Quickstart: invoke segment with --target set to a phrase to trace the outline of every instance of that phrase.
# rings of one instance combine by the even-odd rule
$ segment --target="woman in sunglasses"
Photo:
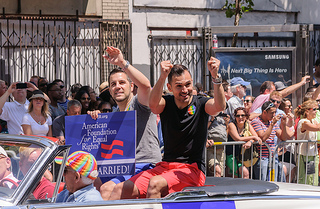
[[[29,104],[28,111],[23,117],[21,125],[24,132],[24,134],[29,135],[48,136],[52,137],[52,120],[49,114],[49,109],[46,97],[45,97],[43,92],[40,90],[36,90],[32,92],[32,96],[29,99],[30,103]]]
[[[317,140],[317,132],[320,131],[320,124],[316,122],[315,118],[318,107],[318,103],[314,100],[309,100],[298,106],[294,111],[296,116],[301,118],[298,123],[297,130],[297,140],[311,140],[316,142],[302,143],[301,144],[298,151],[299,153],[299,161],[298,183],[304,184],[306,183],[312,185],[318,185],[318,171],[319,159],[316,140]]]
[[[93,110],[90,106],[91,99],[90,96],[89,92],[85,90],[80,90],[76,93],[75,98],[75,99],[79,101],[81,104],[82,105],[81,114],[87,114],[87,111],[91,111]]]
[[[258,136],[251,125],[248,120],[249,115],[244,107],[238,107],[234,112],[235,120],[234,122],[230,122],[228,126],[228,141],[243,141],[247,142],[241,146],[245,149],[249,149],[255,140],[261,144],[262,140]],[[235,145],[235,152],[233,156],[233,146],[227,146],[226,151],[227,156],[226,157],[226,164],[234,174],[236,174],[240,177],[243,171],[243,178],[249,178],[249,172],[247,168],[240,163],[237,159],[242,159],[241,153],[241,149],[240,145]],[[234,168],[232,167],[234,163]]]
[[[282,155],[280,152],[279,157],[279,161],[283,162],[282,161],[282,156],[285,156],[284,157],[283,163],[286,167],[285,171],[286,177],[286,181],[289,182],[289,171],[291,167],[291,180],[295,179],[296,169],[296,160],[294,154],[295,143],[288,143],[290,144],[285,144],[284,155]],[[295,123],[294,119],[295,120],[294,116],[292,112],[292,104],[289,98],[283,98],[278,109],[283,110],[287,117],[286,120],[286,124],[290,131],[295,132],[295,128],[294,127]],[[292,136],[292,137],[287,140],[294,140],[296,136]]]

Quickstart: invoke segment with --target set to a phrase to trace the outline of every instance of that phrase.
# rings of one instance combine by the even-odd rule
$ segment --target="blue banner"
[[[123,175],[133,175],[135,171],[135,159],[136,137],[136,111],[127,111],[125,112],[103,113],[99,115],[98,120],[93,120],[90,115],[68,116],[65,117],[65,132],[66,144],[71,144],[72,146],[70,152],[71,153],[75,151],[85,151],[90,153],[95,156],[98,165],[99,177],[105,177]]]

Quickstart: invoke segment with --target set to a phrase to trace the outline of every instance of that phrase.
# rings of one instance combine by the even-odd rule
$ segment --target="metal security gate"
[[[107,70],[101,64],[102,57],[101,54],[106,45],[113,45],[125,51],[124,54],[129,56],[131,61],[131,25],[129,21],[113,21],[87,20],[76,18],[63,19],[58,17],[11,17],[4,19],[0,19],[0,79],[7,81],[9,83],[16,81],[28,81],[31,76],[36,75],[47,78],[50,82],[57,78],[64,80],[68,88],[75,83],[79,83],[92,86],[98,94],[98,88],[102,81],[106,81],[106,74]],[[102,34],[99,30],[102,29]]]
[[[155,84],[160,75],[160,64],[162,61],[169,60],[174,64],[181,64],[187,67],[191,73],[194,81],[194,83],[201,82],[201,76],[202,62],[203,56],[202,37],[175,37],[153,36],[149,36],[151,43],[151,77],[151,85]]]

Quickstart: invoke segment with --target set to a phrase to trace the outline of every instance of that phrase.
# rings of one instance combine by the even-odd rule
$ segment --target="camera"
[[[16,85],[16,89],[26,89],[27,87],[27,83],[17,83]]]

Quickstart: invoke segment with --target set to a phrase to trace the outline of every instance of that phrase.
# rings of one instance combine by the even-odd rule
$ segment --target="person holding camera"
[[[311,140],[315,142],[301,143],[298,150],[299,156],[298,178],[298,183],[303,184],[308,183],[306,184],[314,185],[318,186],[318,175],[319,157],[317,147],[317,132],[320,131],[320,124],[315,120],[318,108],[318,103],[314,100],[309,100],[304,102],[295,109],[294,112],[297,117],[300,117],[297,127],[297,140]]]
[[[10,86],[6,92],[0,97],[0,119],[7,121],[8,133],[11,134],[16,134],[20,135],[24,133],[21,124],[23,116],[27,113],[29,102],[26,98],[27,96],[27,90],[32,91],[39,89],[36,86],[29,82],[24,83],[20,82],[15,82],[10,85]],[[12,102],[7,102],[7,100],[11,94],[13,95],[14,99]]]

